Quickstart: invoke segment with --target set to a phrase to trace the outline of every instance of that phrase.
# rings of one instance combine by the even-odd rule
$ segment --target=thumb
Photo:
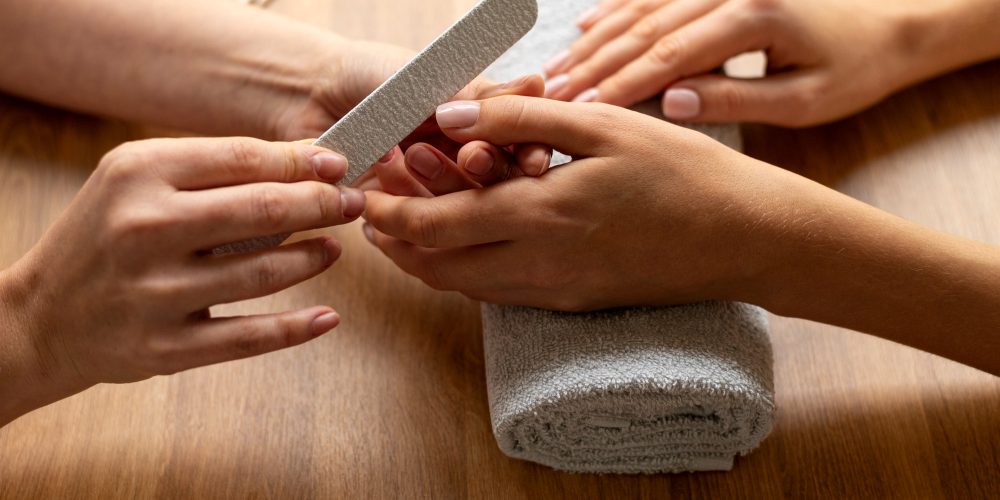
[[[790,73],[758,79],[738,79],[714,74],[704,75],[676,82],[664,93],[662,104],[663,113],[668,119],[693,122],[750,122],[789,126],[805,125],[808,121],[808,110],[812,104],[804,90],[807,83],[802,75]]]
[[[444,104],[437,109],[436,119],[443,132],[451,139],[463,143],[479,140],[501,146],[530,143],[544,144],[569,155],[598,156],[610,147],[608,129],[621,127],[620,123],[628,119],[628,112],[620,108],[605,104],[587,103],[570,103],[541,98],[518,96],[503,96],[479,101],[457,101]]]

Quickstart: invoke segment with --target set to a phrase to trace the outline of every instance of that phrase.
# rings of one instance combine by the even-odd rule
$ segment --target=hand
[[[318,306],[277,314],[211,319],[208,307],[271,294],[319,274],[339,257],[340,244],[326,236],[247,254],[217,256],[208,251],[223,244],[260,236],[343,224],[358,217],[364,209],[364,193],[331,185],[346,173],[346,159],[324,149],[303,144],[271,143],[250,139],[180,139],[146,141],[124,145],[108,154],[66,212],[32,251],[1,276],[0,324],[7,349],[0,351],[0,367],[8,367],[0,386],[0,426],[17,405],[21,413],[100,382],[129,382],[199,366],[252,356],[306,342],[338,325],[339,316],[328,307]]]
[[[796,200],[826,189],[781,169],[755,161],[697,133],[625,109],[598,104],[572,104],[540,99],[505,97],[476,102],[449,103],[438,110],[438,116],[465,110],[449,119],[445,134],[459,142],[483,141],[503,146],[524,143],[544,143],[579,159],[536,178],[522,177],[481,189],[462,191],[427,199],[368,192],[366,236],[399,266],[436,289],[457,290],[476,300],[575,311],[627,305],[666,304],[712,299],[747,299],[756,275],[767,270],[770,241],[777,241],[785,216],[794,217]]]
[[[391,194],[429,197],[461,190],[478,188],[519,176],[539,176],[548,169],[552,156],[552,148],[543,144],[517,144],[502,148],[483,141],[474,141],[464,144],[451,139],[440,130],[463,111],[459,108],[454,115],[438,114],[430,119],[399,147],[392,149],[364,177],[369,179],[358,186],[364,189],[377,189]],[[474,95],[475,100],[508,95],[539,97],[544,91],[544,83],[539,75],[529,75],[501,85],[487,85],[474,90],[466,89],[462,95]]]
[[[923,8],[906,1],[870,2],[859,0],[607,0],[580,20],[585,34],[567,51],[555,57],[545,67],[550,78],[547,95],[556,99],[596,101],[628,106],[665,92],[662,103],[664,115],[673,119],[702,122],[750,121],[802,127],[834,120],[870,106],[899,89],[926,76],[925,61],[937,57],[932,53],[915,54],[913,14]],[[729,78],[714,72],[728,59],[743,52],[766,50],[770,75],[761,79],[745,80]]]

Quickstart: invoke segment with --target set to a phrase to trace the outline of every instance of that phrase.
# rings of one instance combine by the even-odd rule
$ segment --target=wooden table
[[[261,312],[326,302],[341,310],[345,323],[333,334],[288,351],[125,386],[101,386],[31,414],[0,430],[0,498],[228,498],[235,497],[320,498],[612,498],[697,497],[974,498],[1000,495],[1000,379],[933,356],[853,332],[797,320],[774,318],[778,423],[770,439],[728,473],[640,477],[570,475],[504,457],[493,442],[486,399],[478,306],[458,295],[436,293],[396,270],[364,242],[357,224],[332,230],[345,245],[344,258],[323,276],[273,297],[223,308],[219,312]],[[972,238],[1000,243],[1000,65],[992,62],[908,90],[865,114],[831,125],[797,132],[750,126],[746,134],[749,153],[806,175],[904,217]],[[121,142],[150,134],[141,127],[74,114],[0,96],[0,265],[7,266],[25,253],[72,198],[102,154]],[[403,0],[278,0],[273,9],[344,33],[420,47],[473,4],[473,0],[418,2]]]

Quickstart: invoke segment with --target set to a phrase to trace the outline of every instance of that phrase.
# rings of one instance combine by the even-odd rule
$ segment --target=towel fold
[[[495,438],[506,455],[574,472],[635,473],[730,470],[735,456],[752,451],[771,431],[774,411],[772,356],[765,313],[757,307],[735,303],[713,302],[666,308],[633,308],[583,314],[561,313],[521,307],[483,305],[484,346],[490,410]],[[573,21],[594,0],[539,0],[539,21],[535,29],[486,73],[497,82],[538,71],[544,61],[570,44],[579,35]],[[737,126],[705,126],[696,128],[739,150],[741,144]],[[658,115],[658,105],[647,103],[640,111]]]

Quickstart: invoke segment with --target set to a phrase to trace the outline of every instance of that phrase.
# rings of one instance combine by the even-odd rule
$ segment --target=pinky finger
[[[301,344],[313,339],[335,328],[340,322],[340,315],[329,307],[317,306],[311,308],[275,314],[208,319],[195,324],[178,343],[176,363],[171,363],[177,371],[256,356]]]

